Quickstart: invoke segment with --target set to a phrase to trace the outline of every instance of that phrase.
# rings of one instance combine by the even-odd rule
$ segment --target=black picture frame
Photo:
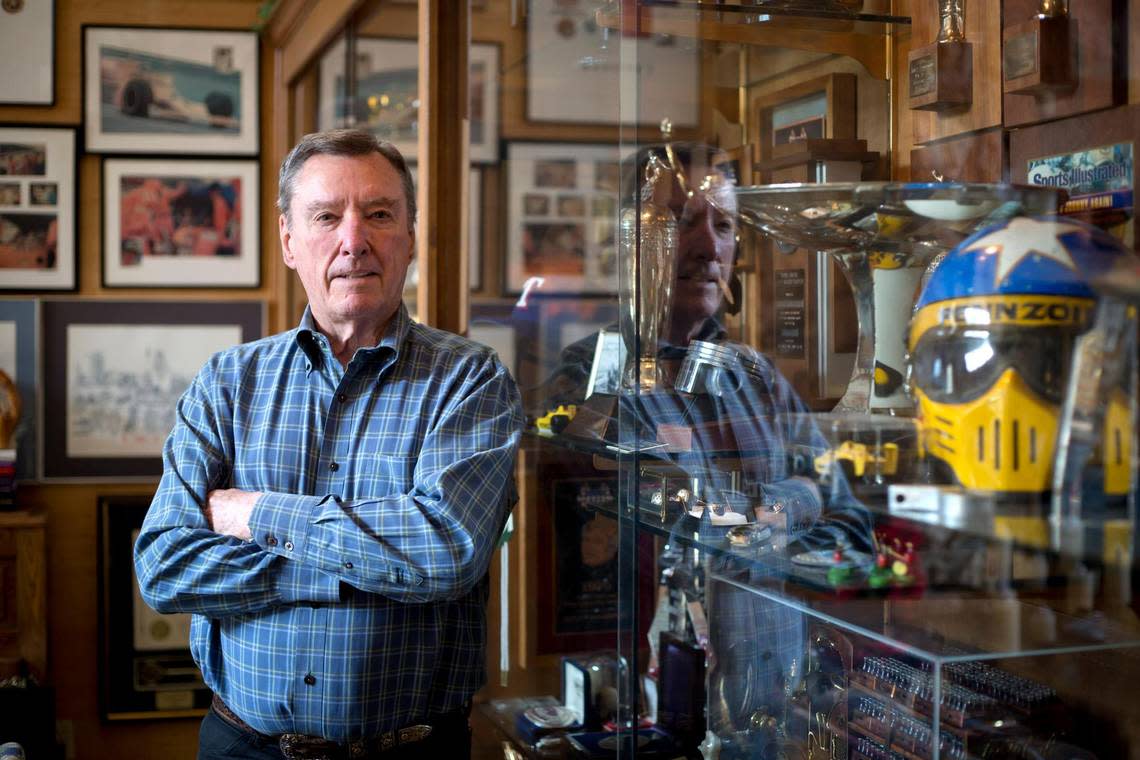
[[[41,302],[43,397],[40,425],[43,440],[42,477],[47,480],[155,480],[162,472],[161,445],[173,425],[177,399],[213,351],[261,337],[265,320],[263,301],[100,301],[61,299]]]
[[[142,601],[133,567],[133,545],[151,500],[148,495],[104,495],[98,501],[100,632],[100,708],[103,718],[110,721],[167,718],[188,718],[204,716],[212,698],[191,655],[188,639],[189,615],[161,615],[146,607]]]

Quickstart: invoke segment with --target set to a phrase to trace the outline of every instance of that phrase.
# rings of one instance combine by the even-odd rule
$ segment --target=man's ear
[[[289,223],[286,215],[283,213],[279,215],[279,233],[283,260],[286,266],[291,269],[296,269],[296,264],[294,255],[291,249],[291,232],[289,228]]]

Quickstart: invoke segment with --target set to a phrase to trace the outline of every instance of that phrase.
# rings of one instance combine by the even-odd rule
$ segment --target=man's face
[[[715,315],[724,296],[717,279],[728,282],[732,274],[736,242],[736,200],[731,183],[723,175],[712,169],[688,175],[689,187],[699,187],[708,171],[713,172],[711,185],[706,192],[698,188],[689,196],[675,183],[670,205],[678,223],[678,250],[673,315],[674,325],[687,328],[698,324]]]
[[[318,325],[328,331],[339,326],[374,321],[379,329],[396,311],[401,301],[406,272],[414,254],[415,242],[399,174],[389,161],[378,153],[356,156],[316,155],[308,159],[296,177],[290,211],[291,223],[283,213],[278,223],[285,263],[299,275]]]

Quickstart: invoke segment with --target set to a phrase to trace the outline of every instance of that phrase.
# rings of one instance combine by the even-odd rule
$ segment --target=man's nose
[[[349,213],[344,215],[341,222],[341,231],[340,253],[357,256],[366,253],[369,245],[365,227],[365,221],[361,215],[356,213]]]
[[[701,214],[690,220],[684,229],[680,239],[683,254],[695,258],[709,260],[716,259],[717,241],[713,221],[709,214]]]

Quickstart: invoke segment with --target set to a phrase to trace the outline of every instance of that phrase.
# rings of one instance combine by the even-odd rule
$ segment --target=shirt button
[[[329,468],[330,470],[334,472],[338,470],[339,468],[339,464],[335,461],[330,463]]]
[[[293,543],[290,541],[286,541],[284,545],[284,548],[288,551],[293,551],[294,547]]]
[[[337,397],[337,399],[340,403],[344,403],[347,399],[347,395],[344,393],[339,393]]]
[[[278,539],[271,534],[266,536],[266,544],[271,547],[274,547],[278,545]]]
[[[344,567],[350,570],[354,568],[353,562],[349,561],[344,563]]]
[[[311,686],[315,684],[316,680],[315,676],[310,673],[305,675],[303,680],[305,684]]]

